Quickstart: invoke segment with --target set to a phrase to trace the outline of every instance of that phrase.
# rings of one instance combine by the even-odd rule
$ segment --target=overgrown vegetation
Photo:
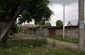
[[[34,38],[36,39],[32,39],[20,40],[14,40],[13,43],[10,43],[10,47],[16,46],[19,47],[36,47],[46,45],[48,44],[48,42],[46,38]],[[1,47],[9,47],[9,43],[8,45],[1,45]]]
[[[61,47],[57,47],[59,46],[55,47],[54,48],[55,44],[54,41],[52,47],[51,45],[47,45],[47,40],[44,38],[37,38],[35,39],[21,40],[15,40],[12,44],[6,45],[0,45],[0,55],[85,55],[85,51],[78,51],[78,49],[67,48]]]
[[[55,39],[58,40],[69,42],[78,44],[79,42],[79,40],[75,38],[71,38],[66,36],[65,37],[64,39],[62,35],[57,35],[56,34]]]
[[[12,35],[18,33],[19,29],[20,29],[18,25],[19,24],[14,23],[11,27],[9,31],[11,32],[8,34]]]
[[[31,46],[35,47],[45,45],[47,45],[48,41],[47,43],[47,39],[43,38],[37,38],[35,39],[22,40],[17,40],[15,43],[16,45],[21,47],[26,46]]]
[[[16,46],[12,47],[9,48],[7,47],[5,48],[1,48],[0,46],[0,55],[85,55],[85,51],[80,51],[80,52],[76,49],[66,48],[64,48],[60,47],[62,48],[59,47],[55,48],[51,47],[49,48],[48,46],[44,46],[32,48],[26,47],[25,46],[21,47],[16,47],[18,46],[14,47]]]

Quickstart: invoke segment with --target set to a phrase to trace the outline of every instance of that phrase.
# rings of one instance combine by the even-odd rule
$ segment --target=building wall
[[[56,35],[62,35],[63,33],[63,29],[61,28],[57,29],[56,30]]]
[[[36,28],[35,35],[41,35],[50,37],[54,37],[56,35],[63,35],[63,28],[61,27],[56,28],[58,27],[51,27],[49,28],[43,28],[41,32],[40,28]],[[68,26],[70,27],[65,27],[65,35],[68,37],[74,38],[78,38],[79,34],[79,31],[78,26]],[[34,34],[34,29],[31,29],[31,33]],[[30,34],[30,33],[29,32],[29,34]]]
[[[74,27],[72,28],[66,28],[65,33],[65,34],[67,37],[78,38],[79,34],[79,30],[78,27]]]
[[[79,34],[79,32],[78,27],[68,27],[70,28],[65,28],[65,36],[73,38],[78,38]],[[56,35],[63,35],[63,28],[59,28],[61,29],[56,29]]]
[[[49,33],[47,28],[42,28],[42,31],[39,27],[38,29],[37,27],[35,35],[39,35],[48,36],[48,32]]]
[[[47,36],[46,37],[50,34],[49,33],[47,28],[43,28],[43,36]]]
[[[40,28],[37,28],[36,31],[35,35],[41,35],[42,32],[41,32]]]
[[[56,34],[56,29],[54,28],[50,28],[49,30],[48,28],[49,34],[48,36],[52,38],[54,38],[54,37]]]
[[[48,28],[42,28],[42,30],[39,28],[34,29],[36,28],[29,28],[27,29],[28,31],[26,33],[34,35],[39,35],[48,36],[49,32],[48,33]]]

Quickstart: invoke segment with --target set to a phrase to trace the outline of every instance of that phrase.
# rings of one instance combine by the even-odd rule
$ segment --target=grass
[[[72,48],[64,48],[64,47],[58,47],[58,46],[57,47],[52,47],[56,45],[53,45],[53,46],[44,44],[40,46],[36,46],[35,45],[34,46],[32,44],[34,44],[36,42],[34,41],[35,39],[33,40],[33,39],[31,40],[30,41],[32,41],[32,44],[31,45],[28,45],[29,42],[29,40],[17,40],[17,41],[14,41],[14,43],[11,44],[8,44],[8,45],[0,45],[0,55],[85,55],[85,51],[78,51],[78,49],[72,49]],[[43,41],[39,39],[39,41],[42,41],[42,43],[43,43]],[[38,42],[38,44],[41,44]],[[44,39],[46,41],[45,39]],[[31,43],[31,42],[30,42]],[[33,43],[34,42],[34,43]]]
[[[65,48],[60,47],[62,48],[58,47],[55,48],[51,47],[50,48],[47,46],[42,46],[38,47],[31,48],[27,47],[17,47],[7,48],[9,47],[4,48],[0,48],[0,55],[85,55],[85,52],[83,51],[78,52],[78,50],[77,49]]]
[[[85,55],[85,51],[78,51],[78,49],[67,48],[61,47],[57,47],[59,46],[55,47],[55,43],[53,42],[52,46],[51,44],[49,45],[47,45],[47,40],[46,39],[42,39],[36,38],[38,39],[34,39],[22,40],[18,40],[12,41],[6,45],[0,45],[0,55]],[[35,44],[36,42],[36,46]]]
[[[32,39],[28,39],[16,40],[11,41],[10,43],[5,45],[3,44],[0,45],[2,48],[9,47],[15,47],[13,46],[18,47],[36,47],[46,45],[48,44],[48,42],[46,38],[36,38]]]
[[[79,40],[75,38],[66,37],[66,35],[64,39],[62,35],[57,35],[56,34],[55,39],[58,40],[69,42],[78,44],[79,42]]]

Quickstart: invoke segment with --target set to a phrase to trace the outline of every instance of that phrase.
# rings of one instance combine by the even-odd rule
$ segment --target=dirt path
[[[50,43],[55,42],[57,46],[58,45],[61,45],[67,47],[78,48],[78,44],[66,42],[62,41],[56,40],[49,38],[47,38],[48,42]]]

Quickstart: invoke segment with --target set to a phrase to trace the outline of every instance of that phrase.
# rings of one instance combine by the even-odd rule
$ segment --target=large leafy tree
[[[57,20],[56,23],[57,28],[58,27],[62,27],[63,26],[63,22],[61,20]]]
[[[49,1],[47,0],[0,0],[0,21],[8,22],[8,21],[12,19],[10,17],[14,15],[16,10],[17,10],[17,7],[21,6],[22,8],[21,12],[19,14],[21,15],[19,20],[20,22],[18,23],[24,23],[22,22],[28,21],[28,22],[32,21],[33,18],[36,24],[38,22],[43,18],[46,20],[48,20],[49,19],[51,14],[52,14],[52,11],[48,8],[47,4],[48,6]]]
[[[39,22],[37,22],[37,25],[42,26],[44,26],[46,22],[45,19],[43,19]]]
[[[0,0],[0,22],[6,22],[7,24],[7,28],[6,26],[1,34],[0,39],[0,40],[4,37],[10,27],[11,27],[12,23],[14,23],[18,16],[20,17],[19,22],[20,23],[22,23],[26,21],[28,22],[32,21],[33,18],[36,24],[38,24],[36,23],[42,20],[42,19],[49,20],[50,16],[51,16],[52,12],[48,7],[48,5],[49,1],[47,0]]]

